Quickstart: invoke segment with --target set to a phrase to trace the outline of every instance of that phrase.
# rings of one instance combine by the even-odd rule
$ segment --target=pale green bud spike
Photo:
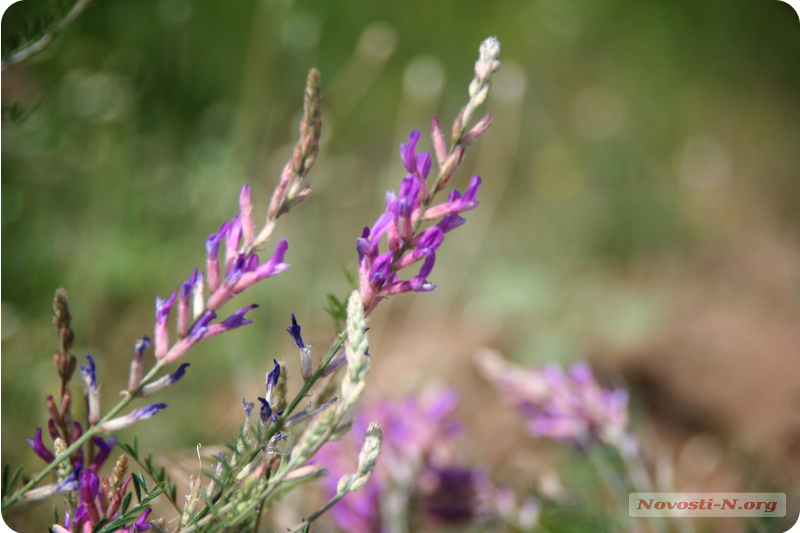
[[[383,437],[381,428],[376,421],[372,421],[368,427],[363,447],[359,455],[358,464],[358,469],[350,489],[352,491],[358,490],[365,485],[374,469],[381,450],[382,440]]]
[[[366,356],[368,348],[368,341],[366,333],[366,320],[364,312],[362,297],[359,291],[353,291],[348,301],[347,316],[347,330],[348,338],[345,352],[347,360],[348,370],[348,375],[350,382],[354,384],[362,380],[368,368],[368,360]]]

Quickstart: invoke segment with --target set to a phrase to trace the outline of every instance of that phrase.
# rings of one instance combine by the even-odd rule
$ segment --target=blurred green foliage
[[[165,296],[204,262],[204,238],[236,212],[239,187],[252,183],[256,217],[261,216],[296,133],[306,72],[312,65],[321,71],[326,92],[322,154],[312,175],[315,191],[308,203],[281,222],[276,236],[288,236],[290,271],[256,289],[249,297],[260,305],[256,325],[208,343],[193,355],[186,386],[162,395],[172,411],[146,444],[190,446],[224,438],[231,419],[238,420],[238,397],[253,392],[269,358],[294,355],[283,331],[291,311],[323,346],[334,332],[323,310],[329,291],[344,297],[350,287],[340,270],[355,268],[354,237],[381,212],[383,194],[400,176],[397,146],[414,127],[427,132],[432,114],[448,125],[464,101],[479,42],[490,34],[502,41],[501,67],[487,109],[496,116],[491,130],[467,158],[458,189],[469,171],[483,175],[482,204],[443,248],[432,280],[440,289],[424,298],[439,311],[458,305],[504,333],[498,344],[518,358],[554,359],[579,356],[597,327],[622,341],[645,333],[658,313],[658,296],[609,282],[637,264],[653,262],[747,226],[753,213],[766,213],[782,227],[798,228],[800,113],[800,35],[797,17],[788,5],[774,0],[494,0],[415,0],[372,2],[349,0],[96,0],[71,27],[36,58],[3,74],[2,203],[3,461],[36,463],[22,440],[45,422],[42,398],[56,383],[49,356],[56,347],[49,316],[53,290],[62,285],[70,292],[79,355],[95,354],[109,404],[124,382],[132,341],[151,330],[154,295]],[[17,30],[48,13],[47,1],[25,0],[11,6],[2,19],[5,52]]]

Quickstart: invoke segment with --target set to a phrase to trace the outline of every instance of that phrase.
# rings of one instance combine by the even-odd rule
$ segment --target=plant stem
[[[345,329],[338,336],[315,372],[304,385],[274,424],[270,427],[263,441],[268,443],[271,439],[280,429],[283,424],[291,415],[294,410],[305,397],[310,389],[322,376],[327,366],[342,347],[347,337]],[[231,510],[237,502],[228,502],[213,513],[184,528],[182,533],[190,533],[197,530],[197,528],[206,526],[215,516]],[[268,485],[252,501],[263,500],[276,488],[289,472],[288,467],[284,472],[271,479]],[[247,508],[227,523],[231,526],[252,512],[252,508]],[[262,449],[256,448],[240,464],[245,465],[250,463]]]

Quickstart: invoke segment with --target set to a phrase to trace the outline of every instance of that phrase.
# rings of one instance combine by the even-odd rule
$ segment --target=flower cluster
[[[530,433],[535,436],[583,446],[596,442],[612,445],[619,445],[626,435],[628,418],[627,405],[627,392],[621,389],[602,389],[596,381],[588,363],[577,363],[567,371],[556,365],[548,365],[539,369],[526,370],[496,359],[488,358],[484,360],[484,368],[496,386],[510,403],[526,418]]]
[[[127,468],[127,459],[126,455],[121,455],[111,475],[100,478],[92,470],[85,470],[80,476],[80,482],[78,490],[80,504],[72,514],[69,510],[65,515],[64,526],[57,524],[52,526],[53,533],[82,533],[93,530],[103,519],[112,520],[119,517],[122,503],[131,479],[129,478],[123,482]],[[137,533],[151,529],[153,524],[146,520],[153,509],[147,508],[142,513],[134,522],[115,530],[124,533]]]
[[[477,194],[482,180],[474,175],[464,195],[455,190],[451,191],[447,202],[429,207],[432,197],[427,181],[431,168],[431,155],[426,152],[417,153],[416,148],[421,132],[415,129],[409,136],[408,142],[400,145],[401,158],[408,175],[400,183],[399,193],[390,190],[386,196],[386,211],[380,216],[372,227],[365,227],[358,242],[360,288],[367,313],[371,312],[380,300],[388,296],[411,291],[428,292],[436,287],[427,280],[435,262],[435,252],[444,240],[445,234],[462,225],[466,220],[459,214],[478,206]],[[398,271],[420,261],[424,261],[416,276],[406,280],[399,280]],[[421,221],[439,220],[434,226],[419,232]],[[388,250],[381,253],[379,243],[382,235],[386,235]]]
[[[279,242],[272,257],[262,264],[257,253],[249,251],[255,239],[255,229],[251,213],[250,192],[249,185],[244,185],[240,194],[240,212],[228,222],[223,223],[219,231],[211,234],[206,241],[207,282],[210,295],[206,301],[204,276],[195,269],[185,283],[166,300],[156,298],[155,356],[166,363],[174,362],[183,356],[200,341],[253,322],[244,315],[258,305],[251,305],[243,308],[221,322],[212,323],[217,317],[216,311],[236,295],[263,279],[274,276],[289,268],[289,264],[282,262],[289,245],[284,238]],[[178,303],[177,310],[177,332],[180,339],[170,347],[167,321],[177,298]],[[220,259],[220,248],[224,238],[225,245],[224,271]]]
[[[444,391],[422,398],[411,396],[398,400],[383,400],[361,409],[355,417],[350,435],[341,441],[331,442],[322,447],[318,456],[330,474],[322,481],[326,494],[336,494],[338,481],[344,473],[353,471],[353,460],[360,436],[364,435],[371,421],[377,420],[383,430],[383,444],[380,458],[369,481],[357,492],[347,495],[330,510],[332,518],[340,529],[353,533],[373,533],[391,530],[390,524],[402,519],[414,504],[423,519],[449,523],[458,523],[478,517],[482,513],[485,501],[492,489],[485,474],[480,470],[460,465],[454,459],[453,444],[461,432],[461,426],[452,416],[459,399],[453,391]]]

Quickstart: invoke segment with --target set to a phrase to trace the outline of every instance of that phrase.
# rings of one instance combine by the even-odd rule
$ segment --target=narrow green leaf
[[[121,507],[121,515],[125,515],[130,505],[132,498],[133,494],[129,492],[124,498]]]
[[[24,465],[20,465],[11,477],[11,479],[8,484],[7,491],[13,491],[22,473]]]
[[[138,461],[138,456],[133,448],[129,445],[118,441],[116,445],[124,451],[122,452],[124,452],[133,458]]]
[[[139,480],[135,474],[131,474],[131,478],[133,482],[134,490],[136,494],[137,498],[137,501],[141,503],[142,498],[141,495],[141,488],[139,484]]]
[[[139,472],[140,473],[133,473],[132,476],[138,478],[138,481],[141,486],[142,490],[146,493],[150,492],[149,491],[147,484],[147,482],[143,473]]]
[[[92,533],[100,533],[100,532],[109,521],[110,520],[106,517],[102,517],[98,522],[92,530]]]

